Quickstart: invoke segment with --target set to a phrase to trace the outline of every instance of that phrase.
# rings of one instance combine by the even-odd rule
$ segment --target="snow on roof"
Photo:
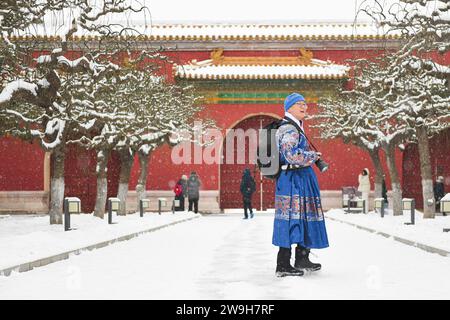
[[[395,39],[400,37],[400,34],[391,32],[387,33],[385,29],[372,23],[329,22],[315,23],[281,24],[266,24],[222,23],[200,24],[156,24],[150,25],[146,24],[132,25],[127,25],[128,28],[138,31],[134,36],[140,37],[144,40],[180,40],[201,41],[218,40],[233,41],[238,40],[243,41],[266,40],[293,41],[291,40],[338,40],[361,39]],[[63,38],[63,36],[60,31],[50,31],[56,29],[49,26],[38,26],[25,34],[52,39],[51,37]],[[74,34],[73,39],[75,41],[97,36],[97,34],[80,29]],[[19,31],[15,35],[16,38],[23,38],[24,34]]]
[[[349,67],[332,64],[325,66],[280,66],[276,65],[272,66],[232,66],[228,65],[224,66],[219,66],[211,65],[201,66],[189,65],[177,66],[176,75],[181,78],[194,79],[340,79],[346,76]]]
[[[155,37],[186,37],[190,36],[195,38],[208,37],[213,37],[226,39],[226,37],[231,38],[241,38],[246,41],[245,37],[252,38],[261,37],[284,40],[289,40],[288,37],[295,38],[319,37],[326,38],[350,37],[354,36],[361,37],[372,37],[381,36],[385,34],[383,29],[372,24],[334,23],[315,23],[293,24],[278,24],[274,25],[268,24],[222,24],[195,24],[189,25],[179,24],[167,25],[163,24],[159,25],[154,25],[151,31],[151,35]]]
[[[200,61],[192,60],[189,64],[181,65],[174,65],[174,72],[176,77],[191,79],[340,79],[346,77],[349,70],[348,66],[336,64],[329,61],[325,61],[312,58],[312,52],[302,49],[300,51],[302,55],[297,57],[224,57],[222,48],[211,53],[211,59]]]

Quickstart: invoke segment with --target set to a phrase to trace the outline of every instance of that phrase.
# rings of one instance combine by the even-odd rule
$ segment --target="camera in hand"
[[[320,171],[321,172],[325,172],[328,168],[329,166],[330,165],[321,159],[318,159],[315,163],[318,168]]]

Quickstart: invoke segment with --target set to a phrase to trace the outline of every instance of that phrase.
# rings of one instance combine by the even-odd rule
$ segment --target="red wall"
[[[44,154],[38,146],[25,143],[15,139],[1,138],[0,143],[0,190],[43,190],[43,162]],[[357,177],[362,168],[367,167],[373,173],[373,168],[369,157],[362,151],[355,147],[346,145],[339,141],[321,141],[315,138],[319,134],[309,129],[306,123],[306,129],[310,137],[314,138],[315,144],[323,152],[325,160],[330,163],[330,170],[324,173],[318,173],[318,177],[322,190],[336,190],[348,185],[357,185]],[[203,182],[203,190],[217,190],[219,186],[219,165],[171,165],[171,150],[168,146],[164,146],[154,152],[149,165],[148,190],[170,190],[183,173],[188,175],[191,171],[196,171],[199,175]],[[81,202],[91,207],[96,188],[95,169],[95,155],[91,154],[85,155],[79,151],[70,150],[66,162],[67,173],[66,178],[67,194],[80,195],[87,198]],[[283,111],[281,105],[258,105],[254,104],[228,105],[209,105],[200,117],[210,117],[216,120],[217,126],[223,130],[230,128],[252,114],[276,114],[282,117]],[[351,59],[376,55],[380,51],[366,50],[314,50],[314,58],[345,64],[347,59]],[[165,53],[177,64],[185,63],[193,59],[202,60],[210,58],[210,51],[195,51],[177,52],[173,51]],[[226,51],[226,56],[295,56],[299,55],[299,50],[281,51]],[[117,157],[113,156],[109,164],[109,195],[117,189],[117,180],[120,164]],[[136,158],[131,175],[130,190],[134,190],[137,180],[139,165]],[[172,64],[164,64],[161,72],[168,74],[169,79],[174,80],[171,74]],[[401,177],[402,175],[402,153],[398,150],[396,159]],[[443,56],[437,55],[437,59],[442,63],[450,63],[450,54]],[[409,173],[405,170],[405,178],[412,178]],[[308,112],[315,113],[314,104]],[[77,57],[78,53],[73,53],[73,57]],[[419,177],[416,172],[414,178]],[[409,183],[404,183],[407,188]]]
[[[0,138],[0,191],[14,191],[18,190],[23,191],[36,191],[43,190],[44,186],[44,153],[38,145],[29,143],[16,138]]]
[[[77,197],[80,198],[82,206],[82,212],[91,212],[95,209],[96,190],[97,186],[96,167],[96,155],[95,151],[87,151],[75,145],[70,145],[67,149],[65,161],[65,196]],[[107,180],[108,184],[107,189],[107,197],[116,197],[118,189],[118,182],[120,171],[120,160],[118,155],[116,152],[112,152],[108,161]]]
[[[419,156],[417,144],[410,144],[406,146],[403,164],[404,178],[404,197],[415,199],[417,208],[423,208],[422,186],[421,181]],[[447,130],[432,138],[430,141],[431,164],[433,177],[434,182],[438,176],[443,176],[444,178],[445,189],[446,193],[450,192],[450,129]]]
[[[373,173],[374,169],[367,153],[356,147],[343,144],[341,140],[323,141],[314,137],[319,135],[314,129],[309,129],[309,124],[305,123],[306,131],[318,149],[323,153],[323,157],[330,165],[329,170],[324,173],[318,172],[317,176],[322,190],[339,190],[344,186],[358,186],[358,175],[362,169],[367,167]],[[217,164],[207,165],[171,165],[171,148],[164,146],[154,152],[150,162],[147,188],[151,190],[171,190],[183,173],[187,175],[192,171],[196,171],[203,183],[203,190],[217,190],[219,186],[219,168]],[[264,105],[254,104],[228,105],[208,105],[205,112],[211,117],[216,119],[216,123],[219,128],[231,128],[248,116],[260,114],[274,114],[281,117],[285,114],[282,107],[278,105]],[[137,159],[132,171],[132,178],[130,182],[130,189],[134,190],[136,185],[139,167]],[[396,160],[400,178],[402,175],[402,153],[397,150]],[[390,182],[389,175],[385,166],[388,186]],[[313,106],[307,111],[311,114],[315,113]],[[372,188],[374,188],[373,180],[371,176]],[[222,129],[223,137],[226,130]],[[381,154],[383,160],[385,155]]]
[[[316,146],[324,153],[324,157],[330,164],[330,169],[325,173],[319,173],[318,178],[323,190],[339,190],[342,186],[357,185],[357,178],[360,171],[366,167],[373,173],[373,169],[370,159],[365,152],[355,147],[346,145],[339,141],[316,141]],[[157,189],[170,190],[182,174],[188,174],[192,171],[196,171],[203,180],[203,188],[207,190],[215,190],[219,189],[218,165],[171,165],[170,148],[166,146],[154,152],[149,167],[149,177],[147,185],[148,189]],[[283,108],[279,105],[253,105],[249,104],[237,105],[228,105],[208,105],[203,115],[215,119],[219,128],[230,128],[251,114],[266,113],[283,115]],[[348,59],[352,59],[379,55],[383,51],[365,50],[314,50],[314,58],[345,64]],[[299,50],[281,51],[258,50],[250,51],[239,51],[226,51],[226,56],[299,56]],[[172,52],[165,52],[177,64],[186,63],[194,59],[201,60],[210,59],[210,51]],[[138,165],[136,161],[133,171],[130,189],[134,189],[136,184]],[[400,178],[402,175],[402,154],[397,152],[397,160]],[[388,186],[390,183],[389,175],[385,169]],[[315,136],[319,134],[311,131],[309,136]],[[373,176],[371,180],[373,189]]]

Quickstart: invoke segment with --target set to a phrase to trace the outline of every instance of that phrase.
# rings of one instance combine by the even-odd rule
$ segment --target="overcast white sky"
[[[153,22],[171,22],[175,21],[186,22],[206,21],[217,22],[239,21],[258,22],[270,21],[274,22],[281,21],[353,21],[358,7],[362,4],[372,3],[374,0],[183,0],[144,0],[147,6],[150,8]],[[361,17],[357,21],[367,21],[370,19]],[[395,0],[380,0],[383,2],[391,3]]]

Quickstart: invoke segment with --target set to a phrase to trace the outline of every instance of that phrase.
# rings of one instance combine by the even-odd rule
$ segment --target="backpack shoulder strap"
[[[287,117],[284,117],[283,120],[286,120],[282,122],[280,126],[282,125],[289,124],[293,125],[297,130],[298,131],[304,135],[305,135],[304,132],[300,126],[295,122],[291,119]]]
[[[285,117],[282,119],[288,121],[286,122],[292,124],[298,131],[298,132],[302,134],[313,148],[317,151],[317,149],[311,141],[309,140],[304,131],[298,124],[291,119],[287,117]],[[280,126],[285,124],[286,123],[282,123]]]

